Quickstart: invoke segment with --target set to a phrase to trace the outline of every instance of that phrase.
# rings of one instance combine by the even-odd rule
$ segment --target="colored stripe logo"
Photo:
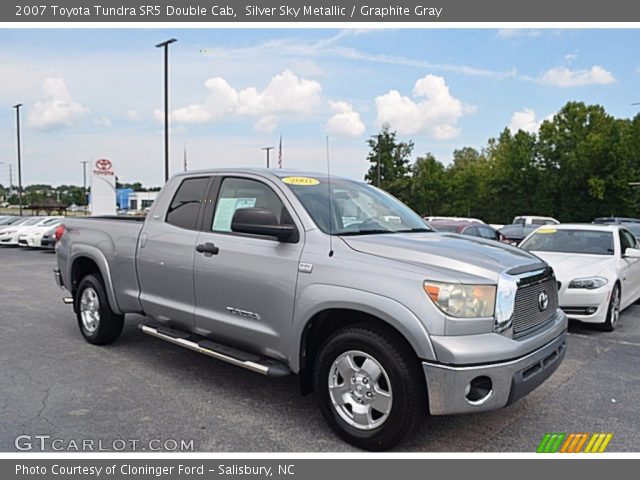
[[[536,450],[537,453],[604,453],[613,436],[612,433],[592,433],[546,433],[542,439]]]

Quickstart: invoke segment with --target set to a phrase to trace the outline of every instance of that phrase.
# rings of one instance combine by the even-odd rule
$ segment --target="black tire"
[[[610,332],[614,331],[619,322],[620,306],[620,298],[621,294],[619,285],[617,283],[613,289],[608,307],[606,319],[604,323],[600,325],[600,330]],[[616,307],[616,301],[618,311],[616,312],[614,311]]]
[[[322,414],[334,432],[345,441],[355,446],[366,450],[377,451],[390,449],[415,432],[420,426],[428,410],[425,380],[420,368],[420,364],[414,353],[399,337],[395,331],[381,326],[373,327],[361,324],[343,327],[328,337],[321,347],[314,363],[313,376],[314,387]],[[335,361],[349,351],[359,351],[371,356],[384,370],[389,380],[392,394],[391,408],[386,419],[380,426],[370,430],[363,430],[350,425],[338,412],[339,407],[334,407],[329,390],[330,375]]]
[[[124,315],[120,315],[113,312],[109,304],[105,288],[101,277],[92,274],[86,276],[82,279],[76,292],[75,298],[76,314],[79,328],[83,336],[89,343],[97,345],[105,345],[114,342],[121,334],[124,324]],[[83,294],[90,289],[91,291],[87,294],[95,295],[97,302],[97,306],[96,310],[99,315],[97,320],[93,329],[88,328],[83,321],[83,308],[82,304]]]

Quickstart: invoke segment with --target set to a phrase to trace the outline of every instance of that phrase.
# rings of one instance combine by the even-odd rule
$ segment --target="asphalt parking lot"
[[[55,285],[51,273],[56,256],[48,252],[1,248],[0,257],[0,451],[16,451],[15,440],[18,435],[49,435],[60,440],[58,446],[91,438],[103,448],[123,445],[117,439],[140,439],[139,450],[153,440],[193,440],[194,451],[217,452],[282,451],[350,451],[354,449],[333,436],[316,409],[314,396],[299,397],[296,377],[272,380],[144,335],[136,328],[140,317],[129,317],[120,340],[106,348],[89,345],[80,336],[71,307],[62,303],[63,292]],[[640,441],[640,306],[633,305],[622,314],[620,327],[611,334],[578,324],[571,324],[568,351],[564,363],[545,384],[521,401],[503,410],[475,415],[428,418],[419,434],[401,446],[400,450],[432,452],[451,451],[512,451],[533,452],[545,432],[613,432],[607,452],[639,451]]]

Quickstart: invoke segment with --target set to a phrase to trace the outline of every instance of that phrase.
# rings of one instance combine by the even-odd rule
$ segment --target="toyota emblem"
[[[548,295],[546,291],[543,291],[539,294],[538,299],[538,304],[540,311],[545,311],[547,308],[549,303],[549,299]]]
[[[106,159],[100,159],[96,161],[96,169],[103,171],[107,171],[111,169],[112,168],[112,164],[110,160]]]

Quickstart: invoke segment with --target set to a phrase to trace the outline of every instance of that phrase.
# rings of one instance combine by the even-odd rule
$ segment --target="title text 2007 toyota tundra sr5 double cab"
[[[166,184],[143,223],[129,218],[99,217],[66,220],[57,245],[56,280],[70,292],[78,323],[85,340],[98,345],[115,341],[121,332],[125,313],[143,314],[150,320],[140,327],[147,334],[268,376],[299,375],[303,392],[315,391],[324,417],[339,436],[362,448],[376,450],[392,447],[419,427],[422,416],[476,412],[504,407],[527,394],[548,378],[564,358],[567,317],[558,309],[556,280],[550,267],[532,254],[493,241],[433,232],[422,219],[402,203],[375,187],[341,178],[279,170],[222,169],[178,174]]]

